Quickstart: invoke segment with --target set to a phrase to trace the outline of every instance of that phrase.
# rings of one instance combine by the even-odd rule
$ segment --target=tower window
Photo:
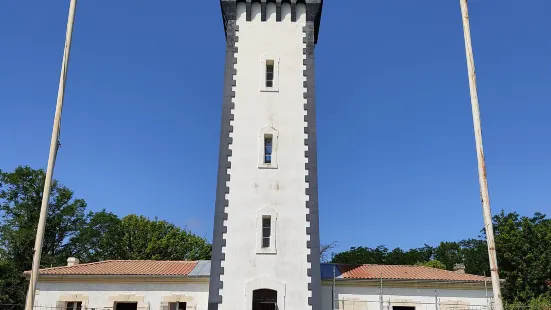
[[[260,92],[279,92],[279,76],[280,58],[276,55],[268,53],[261,55],[259,70],[260,76]]]
[[[266,63],[266,87],[268,88],[272,88],[274,85],[274,61],[272,60],[267,60]]]
[[[267,216],[262,218],[262,248],[268,248],[270,247],[271,231],[271,216]]]
[[[270,126],[265,126],[259,130],[258,134],[257,155],[258,160],[257,163],[258,168],[263,169],[277,169],[278,165],[279,133],[274,127]]]
[[[272,162],[273,139],[273,136],[271,135],[265,135],[264,138],[264,163],[267,164],[271,164]]]
[[[277,242],[277,235],[276,228],[277,224],[278,214],[276,210],[269,207],[267,207],[257,210],[256,219],[256,233],[254,238],[256,245],[256,253],[264,255],[267,254],[277,254],[276,244]]]

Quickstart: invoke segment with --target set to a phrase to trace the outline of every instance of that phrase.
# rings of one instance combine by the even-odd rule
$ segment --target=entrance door
[[[277,310],[277,291],[272,290],[268,289],[261,289],[253,291],[253,299],[252,310]]]

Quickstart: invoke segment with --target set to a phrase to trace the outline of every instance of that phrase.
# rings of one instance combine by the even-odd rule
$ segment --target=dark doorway
[[[82,302],[66,302],[66,310],[81,310],[82,308]]]
[[[115,310],[137,310],[137,303],[135,302],[117,302],[115,305]]]
[[[167,310],[186,310],[186,303],[184,302],[172,302],[170,303],[169,304],[169,309]]]
[[[268,289],[261,289],[253,291],[253,299],[252,310],[277,310],[277,291],[272,290]]]
[[[392,306],[393,310],[415,310],[415,307],[413,306]]]

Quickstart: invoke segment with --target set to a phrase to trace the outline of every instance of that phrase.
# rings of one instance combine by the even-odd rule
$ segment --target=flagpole
[[[477,154],[481,201],[482,201],[485,229],[487,241],[493,293],[494,301],[496,310],[503,310],[501,291],[493,227],[489,196],[483,147],[482,140],[480,112],[477,92],[475,66],[472,48],[468,9],[467,0],[460,0],[464,32],[465,46],[470,88],[472,110],[473,122]]]
[[[70,51],[77,0],[71,0],[70,5],[66,34],[66,38],[58,91],[57,102],[54,121],[49,154],[48,164],[45,179],[40,215],[36,236],[32,269],[26,301],[25,310],[32,310],[33,308],[36,290],[36,285],[41,258],[43,241],[46,223],[48,205],[51,189],[51,185],[53,174],[59,143],[60,126],[65,89],[69,60]]]

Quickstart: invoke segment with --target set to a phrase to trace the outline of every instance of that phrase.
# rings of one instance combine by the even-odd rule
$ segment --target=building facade
[[[35,310],[207,310],[209,306],[209,272],[211,268],[209,261],[188,262],[178,261],[107,261],[89,264],[71,264],[71,266],[41,269],[35,302]],[[486,310],[491,302],[491,289],[486,289],[485,282],[490,279],[479,276],[424,267],[412,266],[360,265],[355,266],[343,265],[321,264],[321,310],[339,309],[344,310]],[[264,310],[274,304],[264,303],[258,308]],[[277,304],[278,309],[290,306]],[[246,306],[234,309],[252,309]]]
[[[256,1],[221,0],[223,18],[226,34],[226,62],[217,190],[213,240],[212,267],[210,278],[209,310],[229,310],[254,308],[288,310],[321,309],[321,292],[318,212],[314,59],[314,51],[321,16],[322,0]]]

